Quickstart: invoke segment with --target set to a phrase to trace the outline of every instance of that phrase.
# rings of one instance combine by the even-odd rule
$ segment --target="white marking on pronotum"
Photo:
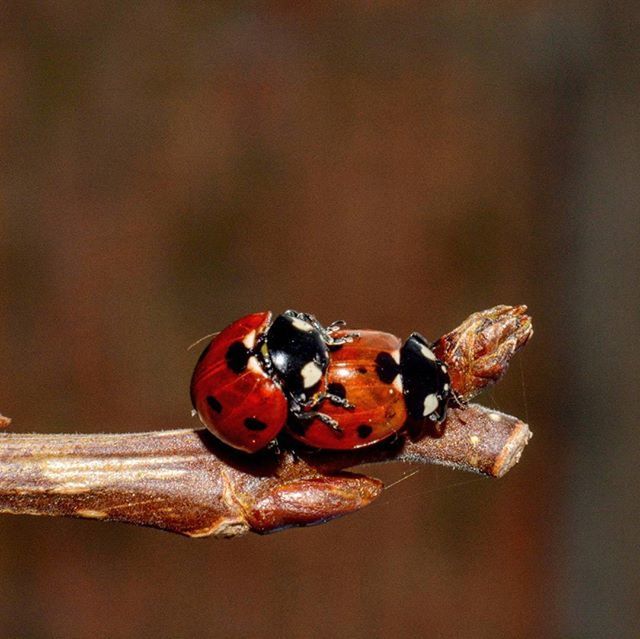
[[[257,331],[253,330],[252,331],[248,333],[242,341],[243,345],[248,349],[252,349],[255,344],[256,332]]]
[[[391,354],[392,357],[397,364],[400,364],[400,351],[398,350],[394,350]]]
[[[403,391],[402,376],[399,374],[397,374],[392,383],[392,386],[398,390],[401,394]]]
[[[306,364],[301,370],[301,375],[303,380],[303,384],[304,388],[309,388],[313,386],[321,379],[322,375],[322,370],[315,362],[311,361]]]
[[[256,357],[252,356],[253,357],[250,357],[247,363],[247,369],[255,373],[260,374],[262,373],[262,369]]]
[[[432,361],[436,361],[436,357],[432,350],[426,346],[422,344],[420,346],[421,353],[425,356],[424,357]]]
[[[436,394],[430,394],[425,397],[423,407],[423,416],[429,415],[435,411],[438,407],[438,399]]]
[[[298,318],[293,317],[291,320],[292,325],[296,328],[302,331],[306,332],[310,332],[313,330],[313,326],[307,322]]]
[[[443,386],[443,390],[446,392],[447,391],[449,391],[450,385],[447,383],[446,382]]]
[[[441,367],[440,366],[442,372],[446,374],[447,372],[448,374],[448,370],[446,366],[447,365],[442,364]]]

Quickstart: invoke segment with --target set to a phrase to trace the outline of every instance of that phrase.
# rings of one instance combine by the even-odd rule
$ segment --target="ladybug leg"
[[[348,401],[347,399],[331,393],[325,393],[320,396],[319,401],[325,399],[329,401],[334,405],[342,407],[346,409],[355,409],[355,405]]]
[[[322,392],[305,402],[297,401],[300,409],[307,409],[314,408],[320,404],[325,399],[329,401],[335,405],[340,406],[346,409],[355,409],[355,405],[348,401],[346,398],[331,392]]]
[[[315,318],[311,317],[310,321],[314,327],[318,330],[326,344],[329,346],[337,346],[352,342],[359,337],[359,333],[356,332],[350,333],[340,337],[334,337],[333,334],[344,326],[345,322],[341,320],[334,322],[327,328],[321,325]]]
[[[352,342],[359,337],[359,333],[355,332],[337,338],[333,336],[333,333],[343,328],[346,323],[344,320],[336,320],[328,327],[324,327],[313,315],[305,314],[305,318],[320,334],[325,342],[329,346],[337,346]]]
[[[291,446],[293,447],[288,448],[288,451],[291,455],[294,463],[298,463],[301,459],[295,447]]]
[[[290,407],[290,411],[296,419],[305,421],[309,420],[317,419],[331,428],[334,432],[341,433],[344,432],[336,420],[324,413],[316,411],[304,411],[302,406],[295,404]]]
[[[454,391],[450,389],[450,400],[452,404],[455,408],[465,408],[469,402],[466,401],[459,395]]]
[[[307,412],[305,418],[311,419],[316,418],[320,421],[325,424],[335,432],[342,433],[343,429],[340,427],[338,422],[327,414],[319,412],[312,411],[308,413]]]
[[[385,443],[390,446],[394,446],[399,442],[401,438],[400,434],[396,431],[389,437],[385,440]]]
[[[338,331],[343,329],[346,324],[345,320],[336,320],[330,324],[327,328],[321,327],[319,329],[324,339],[328,346],[338,346],[346,343],[350,343],[359,338],[360,334],[357,332],[350,333],[338,338],[333,337],[333,334]]]
[[[345,322],[341,320],[332,323],[328,328],[323,326],[314,315],[293,310],[286,310],[285,315],[305,321],[318,331],[327,346],[338,346],[352,342],[360,336],[356,332],[337,338],[333,337],[333,333],[340,329],[344,326]]]
[[[332,334],[337,331],[342,329],[346,324],[347,323],[343,320],[337,320],[333,322],[325,329],[328,334]]]
[[[329,347],[334,346],[339,346],[347,343],[351,343],[359,338],[360,334],[356,332],[350,333],[341,337],[336,338],[332,337],[326,330],[322,335],[325,342]]]
[[[267,445],[266,449],[272,451],[275,455],[279,456],[281,454],[282,450],[279,443],[277,439],[274,439]]]

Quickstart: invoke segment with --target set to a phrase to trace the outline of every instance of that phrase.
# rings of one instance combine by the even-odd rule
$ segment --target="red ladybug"
[[[290,311],[281,314],[272,323],[272,314],[268,311],[249,315],[238,320],[216,335],[200,356],[191,380],[191,397],[194,408],[203,424],[221,440],[234,448],[248,452],[256,452],[274,440],[291,414],[307,420],[322,419],[328,428],[337,428],[337,424],[327,416],[310,410],[322,396],[342,405],[344,400],[325,391],[325,376],[329,361],[329,347],[339,346],[353,339],[354,335],[346,334],[336,339],[332,335],[342,323],[335,323],[326,329],[311,315]]]
[[[220,439],[232,447],[248,452],[256,452],[273,441],[285,425],[293,437],[310,446],[329,449],[350,449],[372,444],[386,438],[402,429],[407,419],[443,421],[451,394],[446,366],[436,358],[427,341],[415,332],[404,343],[392,334],[367,330],[350,333],[340,329],[342,322],[335,322],[325,329],[312,315],[287,310],[272,322],[270,312],[257,313],[238,320],[218,334],[202,354],[196,366],[191,383],[192,403],[202,422]]]
[[[407,416],[400,371],[400,354],[402,343],[398,337],[379,331],[361,330],[357,340],[338,349],[331,356],[331,361],[327,371],[327,390],[347,401],[348,405],[338,406],[322,399],[317,408],[338,422],[338,428],[328,428],[318,419],[308,420],[290,419],[289,430],[293,437],[309,446],[332,449],[351,449],[371,444],[386,438],[401,429],[406,422]]]
[[[403,344],[398,337],[385,332],[361,330],[357,340],[339,347],[332,355],[327,372],[327,388],[330,393],[337,395],[346,401],[346,405],[338,406],[321,399],[317,408],[335,420],[340,427],[329,429],[319,420],[305,421],[293,418],[289,422],[289,430],[293,437],[310,446],[327,449],[351,449],[369,445],[387,438],[403,428],[408,418],[419,421],[427,419],[438,422],[444,419],[450,394],[450,384],[446,366],[436,358],[427,341],[416,332]]]

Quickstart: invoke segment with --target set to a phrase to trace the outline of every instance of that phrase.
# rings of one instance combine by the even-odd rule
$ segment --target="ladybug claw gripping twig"
[[[464,408],[470,403],[466,400],[454,390],[451,391],[450,406],[457,408]]]

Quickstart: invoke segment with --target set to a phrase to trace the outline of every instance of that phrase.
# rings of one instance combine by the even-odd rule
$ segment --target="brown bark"
[[[120,521],[155,527],[192,536],[233,536],[250,531],[265,533],[291,526],[318,523],[358,510],[372,501],[384,490],[380,480],[342,470],[359,464],[383,462],[438,463],[499,478],[516,463],[531,434],[526,424],[517,419],[474,404],[450,409],[440,432],[418,433],[372,447],[345,452],[268,452],[250,456],[228,450],[205,430],[170,430],[145,433],[84,435],[0,434],[0,512],[77,517]],[[501,307],[472,315],[462,326],[439,340],[436,349],[452,368],[452,385],[461,398],[468,399],[490,383],[497,381],[506,371],[511,356],[532,336],[531,322],[523,307]]]

